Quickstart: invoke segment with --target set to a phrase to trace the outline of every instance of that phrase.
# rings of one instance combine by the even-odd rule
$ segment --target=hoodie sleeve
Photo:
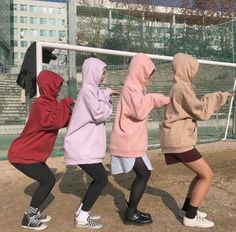
[[[95,94],[88,90],[84,96],[84,97],[86,105],[94,121],[98,123],[101,123],[106,121],[112,113],[112,106],[110,100],[109,91],[99,90],[98,95],[99,96],[95,96]]]
[[[227,100],[231,95],[231,93],[227,92],[216,92],[207,94],[200,100],[196,97],[190,94],[186,91],[182,92],[183,101],[182,106],[183,108],[193,119],[201,121],[208,120],[212,114],[218,110],[225,104]]]
[[[55,130],[60,129],[67,126],[69,122],[71,115],[71,110],[70,106],[74,103],[74,100],[71,98],[64,98],[58,103],[54,106],[50,106],[47,102],[44,102],[42,107],[44,107],[44,113],[42,117],[41,116],[40,124],[44,130]]]
[[[131,115],[134,118],[141,121],[145,119],[151,111],[154,108],[163,106],[169,103],[170,102],[170,98],[165,96],[161,94],[153,93],[145,94],[145,95],[138,91],[134,89],[129,89],[124,95],[124,97],[128,97],[130,100],[130,105],[127,100],[127,102],[129,106]]]

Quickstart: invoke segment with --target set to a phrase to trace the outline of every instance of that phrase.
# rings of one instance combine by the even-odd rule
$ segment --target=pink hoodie
[[[106,138],[105,121],[112,113],[112,106],[110,100],[111,89],[101,90],[98,87],[101,79],[103,70],[106,66],[106,64],[100,60],[95,58],[88,58],[84,63],[82,69],[83,84],[77,99],[69,125],[67,133],[64,140],[65,160],[67,165],[72,165],[96,163],[102,162],[105,155],[106,145]]]
[[[116,113],[115,121],[112,129],[111,136],[110,148],[112,155],[126,157],[138,157],[142,156],[146,153],[147,149],[148,142],[147,125],[147,118],[149,113],[153,108],[158,107],[165,105],[169,103],[169,97],[165,97],[164,95],[155,93],[146,94],[142,93],[144,88],[147,84],[150,76],[153,72],[155,70],[155,66],[149,57],[142,53],[134,55],[129,68],[129,72],[127,77],[117,106]]]

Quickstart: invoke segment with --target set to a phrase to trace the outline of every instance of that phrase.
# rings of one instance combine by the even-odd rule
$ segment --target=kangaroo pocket
[[[196,144],[197,136],[197,130],[196,123],[194,123],[191,118],[190,120],[177,121],[177,122],[172,123],[167,127],[163,126],[161,136],[161,141],[162,147],[171,148],[182,148],[194,145]]]

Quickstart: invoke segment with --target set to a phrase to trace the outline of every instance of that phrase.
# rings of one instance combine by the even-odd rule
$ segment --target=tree
[[[80,45],[96,47],[101,47],[105,38],[108,35],[103,32],[106,31],[107,27],[104,28],[105,22],[107,20],[108,14],[108,9],[104,8],[104,5],[105,1],[103,0],[78,0],[77,3],[78,26],[77,37],[77,44]]]

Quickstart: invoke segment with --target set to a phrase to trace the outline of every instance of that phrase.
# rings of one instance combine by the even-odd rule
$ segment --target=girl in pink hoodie
[[[106,185],[107,183],[107,173],[102,163],[105,155],[106,147],[106,137],[105,122],[112,113],[111,95],[117,93],[111,89],[101,90],[98,85],[103,81],[106,76],[106,64],[97,58],[88,58],[84,63],[82,67],[82,75],[83,81],[82,86],[74,107],[73,112],[66,136],[64,140],[65,156],[66,165],[77,165],[89,175],[93,180],[89,186],[87,191],[75,215],[75,226],[85,228],[101,228],[102,224],[94,220],[100,219],[100,215],[91,214],[90,210]]]
[[[147,121],[148,115],[153,108],[159,107],[169,103],[169,97],[165,97],[164,95],[155,93],[144,94],[144,89],[155,70],[155,66],[149,57],[144,54],[140,53],[133,57],[129,68],[129,72],[124,85],[117,107],[115,121],[112,129],[111,136],[110,148],[112,156],[111,157],[111,168],[112,174],[127,173],[133,169],[136,174],[136,177],[132,184],[129,201],[127,203],[128,206],[126,212],[125,219],[128,224],[142,224],[151,223],[152,219],[150,213],[143,213],[138,210],[137,209],[138,204],[144,192],[151,173],[152,167],[150,161],[146,155],[148,144]]]

